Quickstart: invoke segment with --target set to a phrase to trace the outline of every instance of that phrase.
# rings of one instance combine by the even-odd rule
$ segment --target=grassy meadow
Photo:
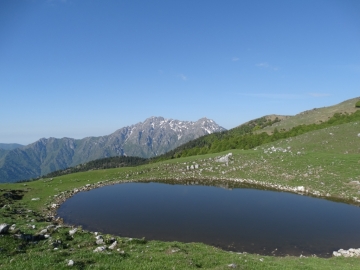
[[[286,256],[282,257],[230,252],[200,243],[163,242],[104,235],[105,246],[109,246],[116,239],[117,245],[114,250],[107,249],[102,252],[93,252],[97,246],[94,233],[79,229],[72,236],[68,234],[72,228],[50,217],[55,213],[52,204],[60,202],[71,195],[69,191],[85,187],[90,188],[126,181],[161,180],[170,179],[174,181],[185,180],[194,181],[198,180],[219,181],[225,185],[235,180],[261,187],[288,191],[300,186],[304,187],[306,195],[316,196],[358,205],[360,200],[360,123],[353,122],[306,133],[299,136],[278,141],[249,150],[233,150],[220,153],[195,156],[170,160],[134,167],[90,171],[14,184],[0,184],[1,223],[16,224],[15,228],[0,237],[0,269],[66,269],[70,267],[78,269],[229,269],[235,265],[237,269],[360,269],[360,259],[337,257],[327,258]],[[232,152],[227,163],[219,162],[218,159]],[[47,227],[46,233],[39,233]],[[70,261],[74,261],[72,266],[68,266]]]

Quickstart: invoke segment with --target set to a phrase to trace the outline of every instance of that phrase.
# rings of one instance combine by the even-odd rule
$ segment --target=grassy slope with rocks
[[[251,132],[260,126],[258,125],[252,126],[248,124],[241,126],[240,133],[238,128],[225,132],[217,134],[211,137],[207,136],[191,142],[160,157],[155,160],[160,160],[190,156],[211,153],[215,153],[231,149],[251,149],[264,144],[277,141],[280,139],[291,138],[312,131],[323,129],[329,127],[351,122],[360,121],[360,109],[351,114],[345,113],[336,113],[333,115],[326,121],[317,124],[313,123],[314,124],[299,125],[287,130],[284,129],[280,131],[276,128],[274,130],[271,134],[265,132],[257,133]],[[253,121],[261,121],[267,126],[271,124],[271,121],[264,120],[264,118],[260,118]]]
[[[225,185],[231,181],[237,181],[296,192],[298,186],[303,186],[306,194],[344,200],[358,205],[360,170],[360,152],[359,121],[344,124],[310,132],[296,137],[281,140],[261,146],[251,150],[235,150],[218,153],[174,159],[140,166],[83,172],[38,180],[33,182],[1,185],[1,223],[16,224],[16,229],[0,237],[0,267],[4,269],[62,269],[68,267],[69,260],[73,260],[75,269],[190,269],[194,268],[215,269],[229,269],[229,264],[236,264],[238,269],[358,269],[360,262],[360,258],[347,258],[335,257],[327,259],[312,257],[301,258],[289,256],[285,257],[263,256],[252,254],[241,254],[225,251],[200,243],[190,243],[147,241],[143,239],[129,239],[125,237],[104,236],[106,247],[115,239],[118,244],[116,249],[97,253],[92,252],[96,248],[95,235],[80,228],[73,236],[68,235],[70,228],[63,225],[59,228],[53,227],[48,229],[49,238],[45,239],[37,234],[49,225],[61,225],[61,220],[47,219],[55,212],[51,205],[61,202],[72,194],[69,190],[82,188],[87,189],[124,181],[173,179],[174,180],[187,179],[194,182],[196,179],[221,180]],[[232,153],[228,163],[217,162],[218,158],[224,156],[230,152]],[[198,169],[186,169],[192,165],[198,165]],[[16,239],[22,235],[24,239]],[[15,199],[24,196],[19,200]]]

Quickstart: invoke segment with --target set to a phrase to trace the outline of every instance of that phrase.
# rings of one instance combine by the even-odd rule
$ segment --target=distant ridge
[[[9,143],[11,144],[4,143],[0,143],[0,149],[7,150],[12,150],[18,148],[25,146],[20,144],[14,143]]]
[[[60,170],[93,160],[109,157],[118,156],[136,156],[144,158],[148,158],[162,154],[182,144],[199,137],[216,132],[226,130],[211,120],[206,118],[202,118],[195,122],[187,121],[182,121],[160,117],[150,117],[144,121],[128,127],[124,127],[107,136],[93,137],[88,137],[80,140],[69,138],[64,138],[60,139],[54,138],[43,138],[29,145],[11,150],[0,150],[0,182],[14,182],[38,177],[55,171]]]

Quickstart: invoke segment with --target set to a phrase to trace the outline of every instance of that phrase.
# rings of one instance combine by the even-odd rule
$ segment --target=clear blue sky
[[[308,109],[332,105],[360,95],[360,0],[241,1],[237,0],[216,1],[198,0],[127,1],[71,0],[0,0],[0,142],[28,144],[42,137],[66,137],[79,138],[109,134],[119,128],[140,122],[151,116],[193,121],[206,116],[228,129],[250,120],[270,113],[292,115]]]

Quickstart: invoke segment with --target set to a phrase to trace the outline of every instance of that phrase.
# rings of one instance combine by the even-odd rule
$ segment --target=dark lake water
[[[159,183],[150,182],[144,183],[137,182],[112,185],[77,194],[62,204],[57,213],[63,218],[65,223],[80,225],[85,229],[127,237],[140,238],[144,237],[149,240],[192,242],[201,242],[232,251],[255,253],[267,255],[306,255],[315,254],[322,257],[331,256],[332,252],[341,248],[347,249],[360,247],[360,208],[342,203],[288,193],[233,186],[231,190],[214,186]]]

